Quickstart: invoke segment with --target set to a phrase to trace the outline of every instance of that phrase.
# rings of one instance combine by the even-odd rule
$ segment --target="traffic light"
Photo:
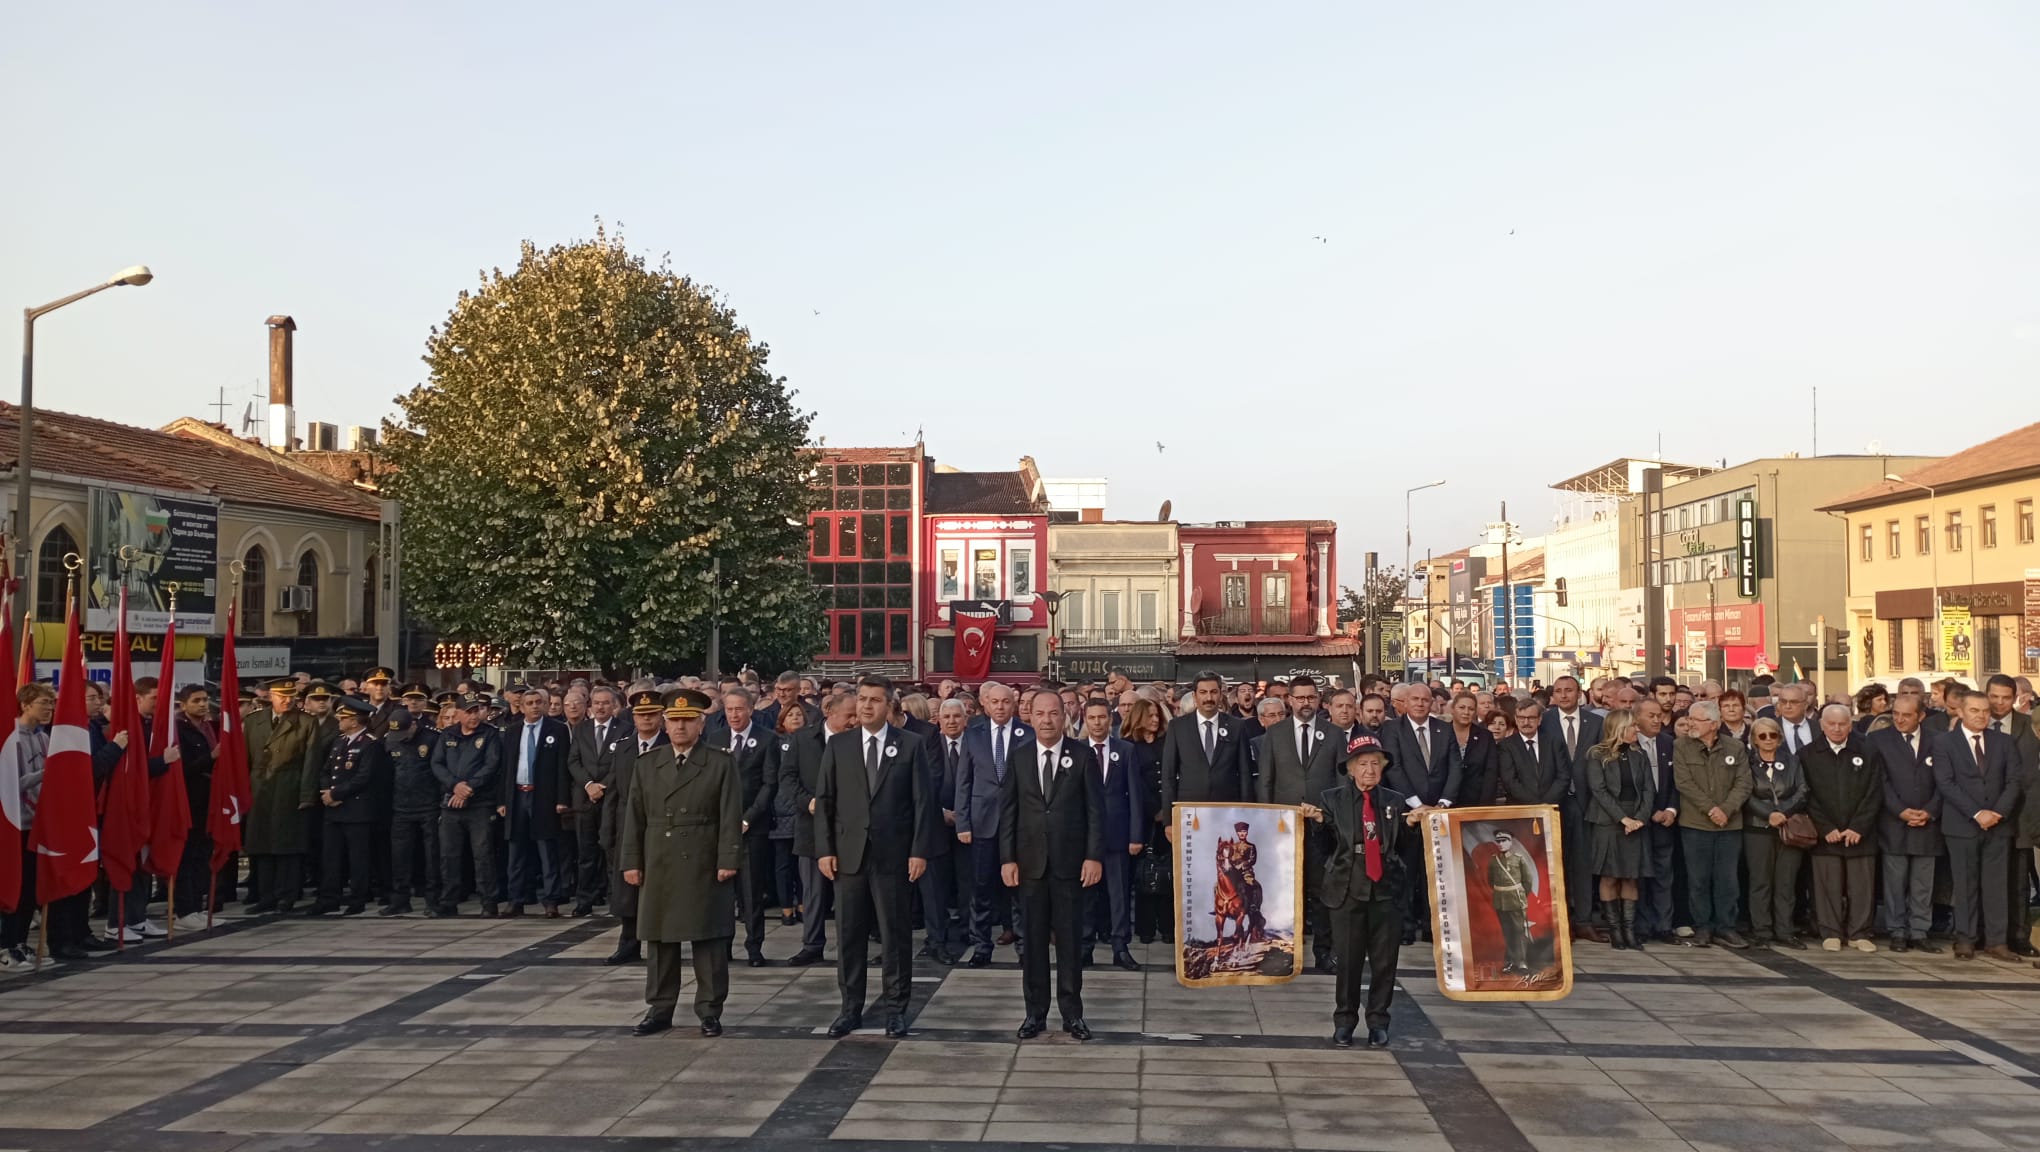
[[[1567,579],[1559,576],[1554,582],[1556,606],[1562,608],[1568,606]]]
[[[1844,663],[1850,654],[1850,642],[1851,630],[1829,627],[1825,631],[1824,640],[1828,663]]]

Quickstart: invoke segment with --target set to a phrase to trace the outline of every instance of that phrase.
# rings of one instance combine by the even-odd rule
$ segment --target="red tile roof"
[[[1844,511],[1925,496],[1917,484],[1939,492],[1971,488],[2040,474],[2040,423],[2034,423],[1900,475],[1911,484],[1885,480],[1827,504],[1817,510]]]
[[[972,514],[1008,515],[1036,514],[1046,511],[1031,499],[1026,479],[1021,471],[989,472],[954,472],[939,471],[929,474],[924,511],[931,515]]]
[[[267,449],[241,450],[183,434],[147,429],[39,408],[35,412],[35,470],[90,480],[208,494],[233,503],[310,510],[354,519],[379,520],[378,501],[351,488],[317,478],[269,456]],[[12,472],[18,464],[19,408],[0,402],[0,467]]]

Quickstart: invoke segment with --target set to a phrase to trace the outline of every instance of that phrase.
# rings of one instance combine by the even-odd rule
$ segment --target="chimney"
[[[294,374],[293,365],[293,334],[296,329],[295,321],[289,315],[275,315],[268,318],[270,379],[268,433],[270,447],[287,452],[295,446],[295,432],[293,397]]]

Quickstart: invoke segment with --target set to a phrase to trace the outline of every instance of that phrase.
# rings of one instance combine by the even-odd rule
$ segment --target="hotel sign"
[[[1737,501],[1737,575],[1739,595],[1747,599],[1755,599],[1758,595],[1757,520],[1753,499],[1745,497]]]

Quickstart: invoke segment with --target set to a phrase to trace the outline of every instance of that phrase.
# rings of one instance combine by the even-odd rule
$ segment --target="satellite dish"
[[[1164,522],[1170,520],[1172,509],[1172,501],[1165,499],[1162,503],[1158,513],[1157,520]]]

